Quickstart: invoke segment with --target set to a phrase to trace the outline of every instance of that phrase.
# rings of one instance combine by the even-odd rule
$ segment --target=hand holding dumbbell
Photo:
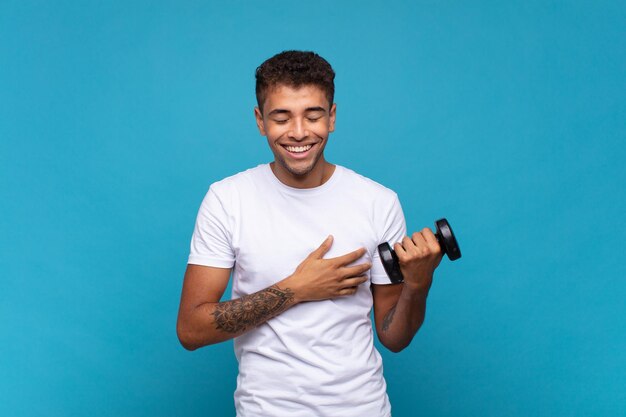
[[[450,260],[453,261],[461,257],[460,249],[455,237],[449,224],[445,218],[435,221],[436,229],[435,236],[440,246],[442,253],[447,255]],[[399,283],[404,281],[396,253],[387,242],[378,245],[378,249],[383,266],[392,283]]]

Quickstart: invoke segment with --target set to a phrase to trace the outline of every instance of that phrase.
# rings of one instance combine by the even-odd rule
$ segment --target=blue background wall
[[[198,206],[211,182],[272,158],[253,121],[255,67],[282,49],[315,49],[332,63],[337,73],[338,126],[327,151],[328,159],[356,170],[398,191],[411,229],[431,225],[435,218],[448,216],[459,238],[464,256],[458,263],[442,262],[429,299],[427,321],[409,348],[399,354],[383,353],[394,416],[617,416],[626,413],[626,267],[624,262],[626,158],[626,6],[619,1],[331,2],[194,2],[0,1],[0,416],[232,416],[236,369],[231,342],[186,353],[175,338],[175,321],[190,238]]]

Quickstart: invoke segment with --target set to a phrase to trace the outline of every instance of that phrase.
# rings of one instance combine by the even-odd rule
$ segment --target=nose
[[[305,127],[303,121],[301,120],[296,119],[289,132],[289,137],[294,140],[299,141],[303,140],[308,137],[308,132]]]

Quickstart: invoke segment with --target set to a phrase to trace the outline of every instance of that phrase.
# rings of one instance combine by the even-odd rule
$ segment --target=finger
[[[405,251],[410,255],[416,255],[418,252],[418,247],[414,241],[410,238],[407,236],[405,236],[402,241],[402,245]]]
[[[341,282],[341,287],[346,288],[357,287],[370,279],[367,276],[363,275],[359,276],[345,279]]]
[[[347,288],[344,288],[338,291],[338,295],[342,296],[346,296],[355,294],[357,292],[358,288],[359,287],[351,287]]]
[[[341,268],[340,273],[345,278],[350,277],[354,277],[362,275],[372,267],[371,263],[366,263],[362,264],[356,265]]]
[[[322,259],[325,254],[329,251],[332,246],[333,241],[333,237],[334,236],[330,235],[322,242],[323,243],[308,256],[315,259]]]
[[[416,247],[420,248],[427,245],[425,238],[421,232],[416,232],[412,235],[411,239],[413,243],[414,243]]]
[[[429,247],[423,235],[419,232],[415,232],[411,237],[411,240],[414,244],[414,250],[411,254],[414,256],[421,257],[430,252]]]
[[[422,235],[426,242],[426,243],[433,253],[438,253],[442,250],[441,249],[436,237],[430,228],[426,228],[421,231]]]
[[[366,252],[366,248],[360,248],[356,250],[347,254],[334,258],[333,257],[333,261],[338,265],[340,266],[344,265],[347,265],[356,261],[362,257]]]
[[[407,253],[402,244],[398,242],[394,244],[394,250],[396,254],[399,258],[402,258],[407,256]]]

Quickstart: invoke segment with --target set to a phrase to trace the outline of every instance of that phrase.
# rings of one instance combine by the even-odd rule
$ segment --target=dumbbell
[[[436,229],[435,236],[441,248],[443,254],[446,254],[451,261],[458,260],[461,256],[460,249],[451,227],[446,219],[442,218],[435,222]],[[399,283],[404,281],[400,268],[398,258],[395,252],[387,242],[378,245],[378,251],[384,268],[392,283]]]

